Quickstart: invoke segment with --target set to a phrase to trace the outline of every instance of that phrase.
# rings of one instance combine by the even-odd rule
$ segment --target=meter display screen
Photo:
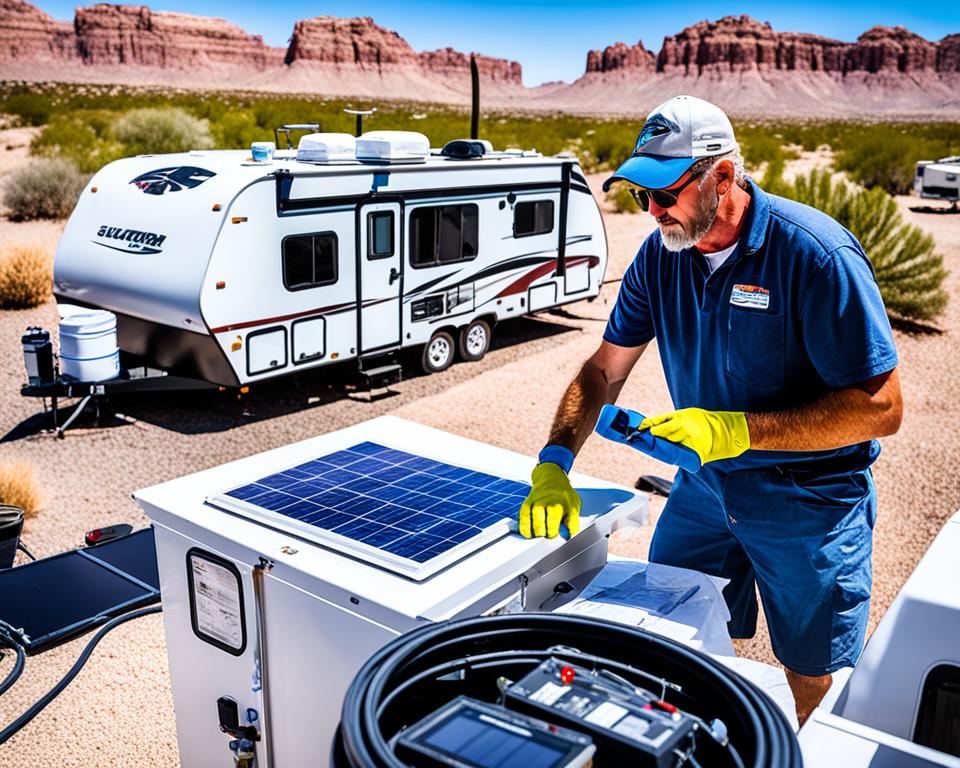
[[[567,748],[559,749],[532,738],[532,734],[512,725],[500,722],[477,712],[466,710],[446,719],[422,739],[424,743],[478,768],[555,768],[566,764]]]

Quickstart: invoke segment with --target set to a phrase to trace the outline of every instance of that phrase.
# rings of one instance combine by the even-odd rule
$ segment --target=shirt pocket
[[[726,372],[731,376],[750,386],[770,388],[782,386],[784,361],[783,347],[784,315],[773,315],[755,310],[731,307],[729,313],[726,354]]]

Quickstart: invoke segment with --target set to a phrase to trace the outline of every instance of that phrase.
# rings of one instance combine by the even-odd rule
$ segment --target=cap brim
[[[661,189],[671,186],[687,171],[698,158],[670,158],[651,155],[637,155],[629,158],[618,168],[614,175],[603,183],[603,189],[606,193],[612,183],[619,181],[627,181],[639,186],[649,189]]]

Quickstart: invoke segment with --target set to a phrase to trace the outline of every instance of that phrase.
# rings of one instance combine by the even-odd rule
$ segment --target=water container
[[[61,377],[84,381],[101,381],[117,377],[120,371],[116,316],[109,311],[83,308],[70,305],[59,305],[60,316],[60,357]]]
[[[28,383],[33,386],[51,383],[54,379],[53,358],[53,350],[48,331],[38,327],[28,327],[22,341],[24,360],[28,378]]]
[[[0,569],[12,567],[23,526],[24,518],[23,510],[15,506],[0,504]]]
[[[259,162],[266,162],[272,160],[276,148],[273,142],[258,141],[251,144],[251,152],[253,160]]]

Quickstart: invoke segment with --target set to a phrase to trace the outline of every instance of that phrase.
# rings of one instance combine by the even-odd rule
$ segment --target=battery
[[[593,766],[635,766],[639,768],[669,768],[677,763],[677,750],[684,752],[692,745],[695,720],[651,692],[552,657],[546,660],[522,679],[506,689],[504,703],[507,708],[589,735],[597,748]]]

